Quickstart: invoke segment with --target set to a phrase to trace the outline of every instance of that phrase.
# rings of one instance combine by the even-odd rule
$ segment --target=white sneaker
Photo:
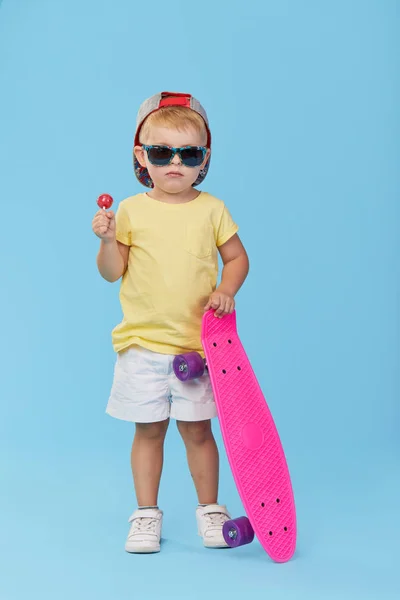
[[[160,544],[162,524],[163,512],[158,509],[149,508],[147,509],[136,510],[130,517],[129,522],[131,525],[125,546],[125,551],[132,553],[155,553],[160,551]]]
[[[221,506],[216,504],[212,504],[204,507],[199,506],[196,510],[196,514],[199,534],[203,539],[204,546],[210,548],[228,548],[223,536],[222,529],[225,522],[231,518],[225,506]]]

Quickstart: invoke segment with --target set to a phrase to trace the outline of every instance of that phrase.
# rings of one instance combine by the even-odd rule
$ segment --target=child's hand
[[[224,316],[233,312],[235,308],[235,302],[234,298],[224,293],[220,292],[217,290],[212,293],[206,306],[204,310],[207,311],[211,308],[215,310],[214,316],[221,318]]]
[[[96,214],[93,220],[92,225],[93,232],[102,240],[106,242],[114,241],[116,237],[115,215],[113,211],[106,211],[101,208]]]

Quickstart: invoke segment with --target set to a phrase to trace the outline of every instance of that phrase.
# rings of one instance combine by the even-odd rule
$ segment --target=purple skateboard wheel
[[[226,542],[229,546],[233,548],[252,543],[254,536],[254,531],[252,525],[247,517],[241,517],[239,518],[225,522],[223,526],[223,535]]]
[[[181,381],[185,381],[198,378],[204,374],[205,366],[204,359],[196,351],[182,355],[178,355],[174,358],[173,365],[174,372],[177,378]]]

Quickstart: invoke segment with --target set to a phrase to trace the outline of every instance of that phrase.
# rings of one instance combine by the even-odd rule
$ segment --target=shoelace
[[[149,517],[142,517],[134,520],[132,524],[130,535],[138,533],[156,533],[156,528],[157,520],[153,518]]]
[[[217,528],[219,529],[222,525],[223,526],[226,521],[229,520],[227,516],[223,513],[209,513],[204,515],[208,528]]]

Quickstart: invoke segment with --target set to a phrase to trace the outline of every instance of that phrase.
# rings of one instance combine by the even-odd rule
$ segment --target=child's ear
[[[146,167],[145,156],[145,152],[141,146],[135,146],[134,148],[134,152],[135,156],[139,163],[142,167]]]

